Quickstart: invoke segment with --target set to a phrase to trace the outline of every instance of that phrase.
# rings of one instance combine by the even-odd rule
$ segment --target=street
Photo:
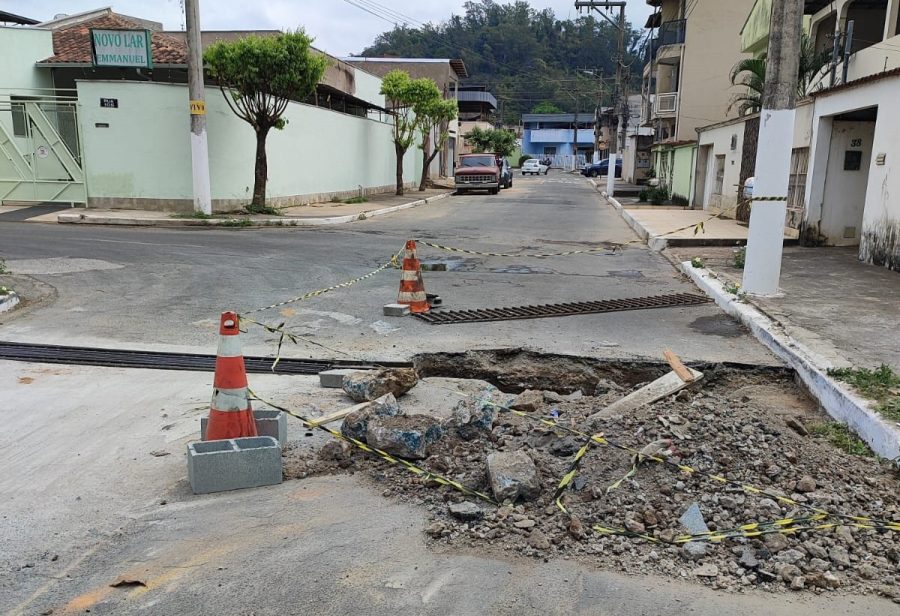
[[[328,228],[240,230],[160,230],[29,224],[0,223],[0,255],[13,273],[29,274],[42,284],[35,293],[56,298],[51,303],[2,317],[4,340],[106,347],[213,352],[218,314],[225,310],[248,311],[357,277],[384,263],[410,238],[483,252],[526,253],[564,252],[632,242],[612,257],[605,252],[548,258],[504,258],[463,255],[420,246],[420,260],[446,262],[448,271],[424,272],[426,291],[439,294],[449,309],[487,308],[633,297],[696,291],[661,255],[648,251],[611,207],[601,205],[596,191],[582,178],[555,171],[550,176],[516,177],[514,187],[495,196],[478,193],[456,197],[382,218]],[[290,331],[334,350],[332,356],[374,360],[406,360],[415,354],[478,349],[523,347],[544,352],[607,358],[659,358],[667,346],[686,359],[711,362],[772,363],[775,359],[713,305],[520,321],[434,326],[411,319],[383,318],[381,306],[396,300],[399,272],[390,269],[346,289],[250,316],[275,325],[285,321]],[[252,327],[243,338],[246,353],[273,354],[274,337]],[[318,345],[284,348],[285,356],[321,357],[329,353]]]

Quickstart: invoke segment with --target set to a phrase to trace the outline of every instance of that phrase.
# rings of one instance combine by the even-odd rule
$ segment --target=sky
[[[374,41],[377,35],[392,28],[392,24],[342,0],[199,0],[201,13],[200,22],[203,30],[292,29],[302,25],[315,39],[315,47],[339,57],[358,53]],[[180,0],[0,0],[0,10],[41,20],[49,19],[60,13],[71,14],[111,5],[116,12],[161,22],[166,29],[183,29],[183,17]],[[465,0],[353,0],[360,4],[376,2],[418,22],[442,22],[453,13],[462,14]],[[536,9],[552,8],[559,19],[578,17],[573,0],[533,0],[529,3]],[[639,29],[653,9],[643,0],[627,0],[626,16]]]

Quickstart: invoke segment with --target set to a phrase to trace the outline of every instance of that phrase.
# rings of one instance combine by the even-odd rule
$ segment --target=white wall
[[[89,203],[96,206],[183,210],[191,207],[192,191],[187,87],[179,84],[112,81],[78,81],[79,119],[82,128]],[[360,185],[368,192],[384,190],[395,184],[395,158],[390,124],[293,102],[286,111],[287,127],[269,132],[267,147],[269,178],[266,195],[276,205],[298,204],[329,199],[334,194],[354,194]],[[255,134],[252,128],[231,112],[218,89],[206,88],[212,196],[217,209],[234,209],[250,201],[254,178]],[[413,147],[405,156],[404,177],[407,184],[418,180],[421,169],[421,152]],[[100,97],[119,99],[118,109],[98,107]]]
[[[744,122],[715,127],[699,134],[699,146],[712,146],[706,163],[702,208],[709,210],[725,210],[728,217],[734,217],[739,192],[737,186],[740,180],[744,133]],[[725,155],[724,176],[722,194],[718,195],[713,193],[716,183],[715,161],[717,156]]]
[[[45,68],[36,68],[35,63],[53,55],[52,32],[48,30],[17,27],[0,27],[0,122],[11,136],[13,127],[12,116],[8,103],[10,94],[25,96],[47,96],[53,94],[52,90],[53,84],[50,70]],[[24,140],[16,139],[17,145],[22,150],[25,146]]]
[[[866,177],[866,192],[860,244],[860,258],[868,262],[886,266],[900,271],[900,119],[895,112],[900,95],[900,78],[890,77],[863,85],[816,97],[812,126],[814,131],[812,136],[810,179],[807,185],[807,225],[814,228],[823,220],[822,206],[825,200],[827,170],[833,121],[831,116],[876,105],[879,110],[871,149],[873,160]],[[876,164],[875,159],[884,153],[884,164]]]

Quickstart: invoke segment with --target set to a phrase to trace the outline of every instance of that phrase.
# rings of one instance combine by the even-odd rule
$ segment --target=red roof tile
[[[110,14],[53,31],[54,55],[40,62],[42,64],[60,64],[64,63],[83,64],[92,64],[90,29],[144,29],[141,25],[115,14]],[[152,59],[154,64],[187,64],[187,46],[177,39],[159,32],[151,32]]]

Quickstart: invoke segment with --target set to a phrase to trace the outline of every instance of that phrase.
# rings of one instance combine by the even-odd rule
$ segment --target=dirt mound
[[[451,429],[430,450],[421,467],[447,476],[472,489],[490,494],[486,457],[496,451],[522,451],[532,458],[540,474],[542,487],[538,500],[497,507],[352,449],[343,456],[308,457],[290,449],[286,454],[286,476],[299,477],[312,473],[364,470],[385,494],[426,508],[431,519],[425,531],[435,542],[451,546],[515,552],[539,558],[568,557],[631,573],[654,572],[691,579],[725,590],[744,589],[875,592],[900,600],[900,532],[857,528],[850,520],[836,518],[804,520],[817,514],[809,507],[900,522],[897,472],[885,461],[842,452],[824,438],[802,433],[804,427],[827,421],[788,377],[759,372],[724,369],[711,371],[699,385],[655,404],[602,422],[600,429],[610,440],[635,451],[659,440],[671,461],[792,499],[796,505],[655,462],[636,462],[632,453],[607,445],[591,446],[562,498],[567,514],[556,505],[553,496],[560,479],[571,470],[574,456],[585,439],[537,422],[539,416],[579,430],[586,418],[623,394],[612,390],[602,396],[567,399],[549,393],[531,419],[500,411],[491,430],[465,442]],[[689,531],[680,519],[693,506],[695,519],[686,523],[720,533],[747,524],[795,517],[796,532],[682,545],[667,543]],[[646,535],[661,541],[595,532],[597,526]],[[470,501],[466,516],[451,515],[448,505]],[[820,524],[835,525],[817,531],[803,528]]]

